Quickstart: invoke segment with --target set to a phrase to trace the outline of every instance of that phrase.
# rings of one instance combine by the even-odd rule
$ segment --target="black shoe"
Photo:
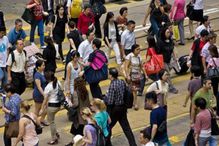
[[[180,45],[184,46],[186,44],[182,43],[178,43],[178,45]]]
[[[73,143],[71,142],[65,145],[66,146],[73,146]]]
[[[195,39],[194,35],[193,37],[187,39],[190,40],[194,40]]]

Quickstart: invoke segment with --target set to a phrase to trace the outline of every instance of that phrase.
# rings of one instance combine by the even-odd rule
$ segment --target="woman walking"
[[[45,73],[45,78],[48,83],[46,87],[45,88],[44,92],[45,96],[43,103],[42,108],[40,112],[41,113],[43,113],[46,109],[47,111],[47,117],[48,121],[50,124],[50,128],[52,140],[47,144],[52,145],[58,144],[58,140],[60,137],[60,136],[57,131],[55,121],[55,116],[56,114],[60,109],[61,104],[60,103],[57,96],[59,88],[61,88],[61,84],[60,83],[55,76],[54,73],[49,71]],[[47,110],[46,108],[47,106]]]
[[[53,38],[54,42],[58,45],[59,54],[64,64],[65,62],[65,60],[63,55],[62,46],[62,42],[64,41],[65,35],[65,33],[66,27],[68,32],[68,27],[67,23],[68,21],[67,15],[64,11],[64,6],[62,5],[58,5],[56,8],[56,13],[53,18],[52,21],[51,38]]]
[[[104,23],[103,30],[104,28],[104,39],[105,43],[107,46],[109,50],[108,55],[108,59],[109,59],[111,54],[111,50],[115,50],[114,51],[116,55],[116,60],[118,65],[121,65],[122,63],[121,58],[119,45],[120,41],[120,37],[119,32],[117,25],[117,24],[114,19],[114,15],[113,12],[108,12],[106,18],[106,19]]]

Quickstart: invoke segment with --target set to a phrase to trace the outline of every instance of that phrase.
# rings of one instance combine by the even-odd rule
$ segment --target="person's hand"
[[[207,69],[204,69],[204,74],[207,74]]]
[[[145,27],[146,26],[146,22],[143,22],[142,26]]]
[[[8,76],[8,83],[11,83],[12,79],[12,77],[10,76]]]
[[[159,90],[155,90],[155,93],[158,94],[162,91]]]
[[[44,17],[45,16],[48,16],[50,14],[47,12],[43,12]]]
[[[6,106],[2,106],[2,111],[6,113],[7,109],[7,108],[4,107]]]
[[[88,29],[92,29],[93,27],[93,22],[88,28]]]
[[[193,128],[194,128],[194,123],[190,123],[190,127]]]

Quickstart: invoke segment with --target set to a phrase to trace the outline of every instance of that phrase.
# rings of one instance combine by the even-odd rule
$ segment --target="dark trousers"
[[[3,137],[5,146],[11,146],[12,142],[11,143],[11,138],[8,138],[6,135],[7,128],[8,128],[6,124],[4,131],[4,133]]]
[[[140,81],[140,88],[139,92],[142,93],[143,93],[145,85],[146,78],[144,74],[143,75],[142,73],[143,77]]]
[[[95,83],[90,84],[90,90],[93,97],[93,98],[97,98],[102,99],[102,93],[101,89],[99,85],[99,82]]]
[[[26,85],[25,74],[23,73],[19,73],[11,72],[12,82],[13,85],[15,86],[16,90],[15,90],[17,94],[21,95],[25,90],[26,89]]]
[[[127,55],[133,51],[129,50],[123,50],[125,51],[125,55]]]
[[[101,30],[100,25],[101,27],[100,22],[100,20],[99,20],[101,16],[95,16],[94,20],[95,18],[95,24],[94,22],[95,28],[95,36],[98,38],[102,38]]]
[[[62,60],[64,60],[64,58],[62,48],[62,42],[61,42],[59,43],[58,44],[58,48],[59,54]]]
[[[70,61],[72,61],[71,54],[71,48],[68,53],[67,53],[65,65],[64,78],[65,80],[67,71],[67,66]]]
[[[128,140],[130,146],[137,146],[136,141],[135,143],[135,139],[130,126],[127,118],[127,111],[126,107],[122,106],[107,106],[107,112],[109,113],[112,123],[111,121],[110,127],[112,129],[118,121],[121,127],[122,127],[123,131],[124,132],[126,137]]]

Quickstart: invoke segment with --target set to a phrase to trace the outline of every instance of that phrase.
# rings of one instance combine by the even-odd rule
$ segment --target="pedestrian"
[[[151,135],[150,131],[146,128],[142,130],[141,129],[139,137],[139,141],[141,145],[142,146],[155,146],[157,145],[153,142],[149,140],[151,140]]]
[[[203,15],[203,20],[202,20],[200,25],[196,28],[195,33],[195,38],[200,38],[201,36],[200,35],[201,31],[205,29],[206,30],[210,33],[212,30],[210,24],[210,20],[209,16],[205,15],[204,17]]]
[[[82,117],[85,121],[86,120],[87,123],[84,128],[83,132],[83,136],[84,136],[83,140],[85,144],[85,146],[96,146],[97,138],[97,132],[94,126],[92,125],[95,125],[95,122],[92,116],[93,116],[91,111],[88,107],[83,109],[81,115],[82,113]]]
[[[26,34],[24,30],[22,29],[23,23],[21,19],[16,19],[15,22],[15,27],[10,30],[8,34],[8,39],[10,44],[9,45],[10,47],[9,52],[14,51],[16,48],[16,44],[17,40],[21,40],[20,39],[24,40],[26,38]]]
[[[207,72],[207,63],[208,65],[210,58],[211,60],[211,56],[209,50],[209,46],[216,44],[217,34],[213,32],[212,33],[211,31],[207,37],[207,41],[203,47],[201,51],[202,63],[202,64],[204,68],[204,72]]]
[[[86,35],[88,31],[89,30],[93,30],[94,28],[94,24],[95,22],[93,14],[91,9],[91,5],[87,4],[84,5],[84,9],[83,11],[80,15],[78,19],[78,22],[77,27],[80,32],[82,35],[83,39],[86,39]]]
[[[23,49],[24,47],[24,41],[22,40],[17,40],[16,46],[16,50],[12,51],[12,53],[10,53],[7,62],[8,82],[14,84],[14,85],[16,88],[16,93],[18,93],[20,95],[25,91],[26,87],[26,83],[25,76],[24,72],[28,69],[26,69],[27,58],[26,54]]]
[[[75,117],[74,115],[74,120],[72,122],[70,133],[75,136],[78,135],[83,135],[83,131],[84,127],[86,124],[86,120],[83,119],[81,113],[83,109],[90,106],[89,94],[87,88],[86,89],[86,84],[85,80],[81,77],[79,77],[75,79],[74,84],[74,89],[75,93],[73,97],[73,99],[76,99],[74,103],[72,105],[77,107],[77,113]],[[74,143],[74,141],[72,141],[65,146],[72,146]],[[78,99],[78,103],[77,101]]]
[[[101,29],[101,27],[100,20],[101,16],[105,13],[101,11],[103,10],[97,10],[100,12],[96,13],[95,12],[94,10],[94,21],[95,19],[94,23],[95,31],[95,35],[96,37],[101,39],[102,38]],[[91,7],[93,10],[97,8],[95,7],[98,7],[98,9],[103,9],[105,2],[105,0],[91,0],[90,1],[89,0]]]
[[[83,66],[88,62],[89,55],[93,52],[92,44],[92,40],[93,41],[95,36],[93,30],[89,30],[86,35],[87,37],[88,38],[84,40],[79,46],[78,51],[80,54],[80,61]]]
[[[108,59],[109,59],[111,54],[111,50],[114,50],[116,57],[116,61],[118,65],[121,65],[122,64],[120,52],[121,52],[119,47],[120,41],[120,37],[119,32],[116,21],[114,20],[114,16],[113,12],[108,12],[103,26],[104,34],[104,39],[106,46],[107,44],[108,52]]]
[[[164,63],[164,67],[168,73],[170,75],[170,72],[173,67],[173,65],[171,63],[171,59],[176,58],[177,58],[175,53],[174,50],[174,43],[171,37],[170,29],[167,27],[165,27],[161,29],[161,33],[159,38],[158,36],[157,45],[159,49],[160,53],[161,54],[163,55]],[[178,91],[174,86],[171,80],[170,76],[169,77],[168,75],[169,92],[176,94],[178,93]]]
[[[47,113],[47,119],[50,125],[50,129],[52,140],[46,144],[53,145],[58,144],[58,140],[60,137],[59,133],[57,131],[55,122],[55,118],[56,114],[60,109],[61,104],[59,101],[57,96],[59,88],[61,88],[61,84],[60,83],[55,76],[53,72],[49,71],[50,72],[45,72],[45,78],[48,83],[44,90],[45,97],[43,102],[42,107],[40,111],[40,116],[46,109]]]
[[[126,85],[125,81],[118,79],[118,70],[115,68],[110,68],[109,71],[109,78],[111,81],[108,90],[104,99],[105,102],[107,107],[107,111],[111,118],[110,129],[114,129],[113,128],[118,121],[123,130],[128,141],[130,146],[137,146],[136,142],[127,118],[127,109],[124,104],[124,96]]]
[[[86,65],[87,66],[91,66],[92,68],[92,66],[95,62],[94,63],[94,59],[97,55],[95,54],[100,54],[99,57],[101,54],[101,61],[100,61],[101,63],[96,66],[95,64],[95,67],[100,68],[102,68],[104,64],[107,64],[108,62],[107,58],[105,54],[101,49],[100,51],[101,45],[101,41],[98,39],[94,39],[92,43],[93,52],[89,55],[88,61]],[[102,93],[101,89],[99,85],[99,81],[97,82],[91,83],[89,84],[91,93],[93,98],[98,98],[102,99]]]
[[[119,14],[120,14],[116,19],[117,24],[119,31],[120,36],[122,33],[126,28],[128,20],[127,18],[128,12],[128,8],[127,7],[123,7],[119,10]]]
[[[83,1],[84,0],[77,0],[71,1],[73,0],[67,0],[67,4],[66,4],[68,11],[68,18],[76,24],[76,28],[77,27],[78,19],[82,11]]]
[[[152,106],[152,110],[150,114],[150,123],[151,133],[151,137],[150,141],[152,141],[156,143],[158,143],[159,146],[171,146],[171,145],[168,139],[167,128],[167,112],[164,108],[159,106],[157,103],[157,96],[156,92],[152,91],[153,92],[148,92],[145,97],[146,97],[148,105],[150,105],[151,108]]]
[[[10,146],[12,145],[11,138],[12,137],[8,137],[6,134],[9,127],[10,122],[19,122],[20,116],[20,109],[21,97],[16,92],[16,87],[12,84],[6,84],[4,89],[6,94],[6,96],[3,96],[3,101],[2,110],[5,114],[5,126],[4,133],[3,137],[5,146]],[[19,128],[17,127],[12,127],[15,128]],[[8,98],[8,100],[5,99]]]
[[[45,41],[47,45],[45,49],[43,51],[43,59],[45,60],[44,64],[45,62],[45,72],[50,71],[54,72],[55,74],[57,66],[56,63],[56,52],[54,44],[52,38],[48,36],[46,36],[45,39]]]
[[[188,84],[188,93],[187,95],[184,103],[183,106],[186,107],[188,101],[190,98],[191,103],[193,101],[193,98],[196,92],[201,88],[202,88],[201,75],[199,68],[198,68],[195,66],[191,67],[191,69],[192,77]],[[190,105],[190,115],[191,113],[191,104]]]
[[[72,97],[74,93],[74,80],[79,77],[79,75],[82,70],[82,68],[79,63],[80,54],[76,51],[75,50],[71,53],[72,61],[68,63],[67,68],[66,83],[66,93],[68,97]]]
[[[49,126],[47,125],[49,124],[44,121],[46,114],[46,112],[44,112],[41,116],[39,114],[41,107],[42,109],[42,104],[45,96],[44,91],[45,88],[47,84],[46,80],[44,76],[44,74],[45,64],[43,60],[37,60],[35,66],[35,70],[33,75],[34,81],[33,98],[35,106],[35,110],[34,112],[37,117],[39,117],[40,116],[40,121],[42,125],[47,126]]]
[[[163,69],[159,71],[158,76],[159,80],[156,81],[151,84],[147,89],[147,93],[154,91],[156,94],[162,96],[163,100],[164,101],[158,101],[159,105],[160,106],[167,110],[167,99],[169,87],[167,82],[169,74],[165,69]]]
[[[132,52],[131,50],[132,44],[133,46],[136,42],[134,31],[135,27],[135,21],[131,20],[130,19],[127,23],[127,27],[125,31],[122,33],[121,38],[121,51],[122,59],[125,59],[126,55],[127,55]]]
[[[189,40],[194,39],[194,34],[193,21],[201,22],[203,21],[203,17],[204,1],[202,0],[191,0],[191,4],[193,5],[193,8],[191,16],[189,18],[189,24],[190,36]]]
[[[58,45],[58,51],[63,63],[65,63],[65,60],[63,54],[62,45],[63,40],[64,42],[65,36],[65,30],[67,29],[68,32],[68,28],[67,21],[68,23],[67,14],[65,14],[64,10],[64,6],[62,5],[58,5],[56,8],[56,12],[51,21],[52,23],[52,27],[50,35],[51,39],[52,37],[54,41],[54,43]]]
[[[48,13],[48,17],[47,15],[45,19],[44,20],[44,21],[47,26],[51,21],[54,14],[54,0],[42,0],[42,4],[44,11]]]
[[[182,45],[186,44],[185,43],[184,28],[184,20],[186,16],[185,14],[184,7],[185,9],[185,4],[186,4],[185,0],[174,0],[174,2],[170,16],[171,19],[178,27],[180,38],[180,42],[177,44]]]
[[[105,146],[111,146],[110,138],[110,134],[111,130],[110,131],[109,125],[111,122],[110,116],[109,115],[106,111],[106,106],[103,100],[97,99],[93,99],[93,101],[91,101],[91,110],[95,113],[94,118],[97,124],[102,130],[105,138],[106,144]]]
[[[196,108],[199,112],[196,116],[195,125],[194,123],[195,137],[195,141],[196,145],[201,146],[206,146],[209,141],[209,140],[211,136],[211,114],[209,110],[207,109],[206,108],[206,100],[204,98],[200,97],[195,100],[195,104]]]
[[[39,144],[39,138],[36,132],[35,128],[35,124],[40,125],[40,122],[37,117],[38,116],[31,112],[30,111],[31,106],[27,101],[23,101],[21,104],[21,111],[23,114],[19,121],[19,133],[17,138],[13,146],[17,146],[20,141],[22,140],[23,146],[38,146]],[[34,121],[35,123],[32,122]]]
[[[38,27],[38,33],[40,37],[40,44],[42,49],[46,48],[46,46],[44,44],[44,31],[43,16],[48,16],[48,13],[43,11],[43,8],[41,0],[30,0],[28,4],[27,5],[27,9],[31,9],[29,10],[33,11],[33,16],[34,18],[31,24],[30,37],[30,43],[33,44],[34,44],[34,38],[36,26]]]
[[[140,89],[140,82],[144,77],[142,76],[147,76],[143,68],[143,65],[142,60],[140,54],[140,45],[136,44],[134,44],[131,49],[132,53],[131,53],[126,56],[125,67],[127,81],[131,83],[134,98],[133,105],[135,110],[138,110],[139,108],[139,102],[137,94],[137,90],[138,92]]]
[[[195,103],[196,99],[200,98],[201,97],[205,99],[206,103],[206,108],[210,108],[212,109],[216,107],[216,99],[212,91],[211,79],[207,78],[206,77],[203,81],[203,87],[198,90],[195,94],[192,101],[191,115],[190,119],[190,123],[191,127],[194,127],[195,119],[196,115],[199,113],[196,109]],[[215,135],[211,135],[210,139],[209,140],[209,144],[210,146],[214,146],[218,144],[217,143],[216,136]]]
[[[2,92],[5,85],[6,85],[7,81],[7,70],[6,66],[8,54],[9,43],[8,38],[9,37],[5,36],[6,27],[4,26],[0,26],[0,61],[1,59],[0,64],[0,92]]]

